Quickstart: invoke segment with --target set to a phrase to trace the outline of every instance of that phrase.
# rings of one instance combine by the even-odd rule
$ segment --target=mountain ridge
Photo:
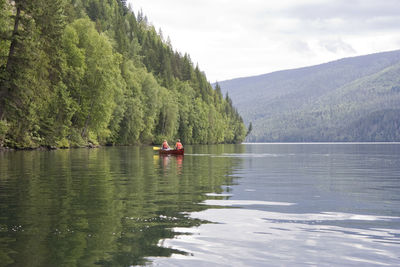
[[[355,141],[367,139],[350,133],[357,132],[355,128],[344,135],[337,129],[344,129],[346,123],[350,125],[361,118],[358,114],[364,111],[366,117],[370,113],[385,109],[391,110],[400,104],[399,96],[400,90],[392,90],[392,88],[400,88],[400,81],[396,77],[400,76],[400,50],[395,50],[367,55],[341,59],[326,63],[295,69],[279,71],[255,76],[238,78],[224,81],[218,83],[223,93],[228,93],[246,123],[252,122],[253,132],[248,136],[247,141]],[[347,103],[347,110],[341,105],[346,102],[345,98],[340,98],[343,90],[347,92],[358,92],[354,101]],[[386,133],[388,142],[394,140],[391,136],[396,136],[396,140],[400,140],[398,131],[394,133]],[[321,124],[316,126],[315,122],[318,118],[317,114],[323,114],[323,120],[319,120]],[[373,105],[380,108],[371,109]],[[313,125],[314,129],[310,129],[309,125]],[[367,88],[365,92],[360,89]],[[397,124],[394,120],[391,124]]]

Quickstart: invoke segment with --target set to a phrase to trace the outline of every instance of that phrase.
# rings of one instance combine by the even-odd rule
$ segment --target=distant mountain
[[[343,59],[319,65],[297,69],[280,71],[263,75],[236,79],[219,82],[222,92],[227,92],[243,118],[246,124],[252,123],[253,129],[247,140],[252,142],[297,141],[400,141],[400,50]]]

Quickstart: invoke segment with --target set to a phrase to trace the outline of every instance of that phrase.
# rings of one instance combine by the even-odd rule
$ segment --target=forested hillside
[[[123,145],[159,143],[163,139],[181,138],[185,144],[237,143],[244,139],[246,132],[243,122],[228,96],[223,97],[220,90],[214,90],[199,67],[194,65],[188,54],[182,54],[174,50],[169,40],[165,40],[161,31],[157,32],[141,12],[133,13],[134,7],[128,8],[124,0],[37,0],[33,1],[14,0],[0,0],[0,147],[32,148],[41,146],[56,147],[84,146],[90,144],[119,144]]]
[[[244,119],[245,123],[252,123],[253,129],[247,140],[256,142],[299,141],[400,141],[400,50],[344,59],[311,67],[283,71],[252,77],[243,78],[220,82],[219,86],[223,92],[228,92]]]

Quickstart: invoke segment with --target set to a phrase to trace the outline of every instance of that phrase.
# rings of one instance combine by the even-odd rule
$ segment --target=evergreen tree
[[[158,142],[165,138],[170,139],[181,138],[185,144],[196,143],[230,143],[243,141],[246,131],[241,118],[233,106],[230,97],[223,98],[220,87],[213,90],[199,66],[195,67],[188,54],[183,55],[173,50],[169,38],[165,41],[161,30],[157,33],[141,10],[136,17],[123,0],[64,0],[44,1],[0,0],[0,146],[27,147],[47,146],[66,147],[90,143],[111,144],[134,144]]]
[[[251,133],[253,128],[252,123],[253,122],[250,122],[248,128],[246,135],[247,136]]]

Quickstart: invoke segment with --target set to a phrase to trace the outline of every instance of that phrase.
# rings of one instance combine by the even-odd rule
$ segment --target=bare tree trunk
[[[90,119],[90,115],[89,113],[86,119],[85,124],[85,125],[81,133],[81,137],[84,138],[86,137],[86,133],[87,129]]]
[[[15,48],[18,41],[17,39],[19,26],[21,15],[21,9],[19,5],[17,5],[17,10],[16,12],[14,24],[14,28],[12,34],[11,43],[7,60],[5,71],[6,74],[4,80],[1,81],[0,90],[0,119],[4,118],[5,111],[6,99],[8,96],[10,88],[9,87],[10,84],[8,82],[11,76],[13,59],[15,52]]]
[[[93,109],[94,104],[94,100],[92,100],[91,103],[90,109],[87,117],[85,121],[85,125],[84,128],[81,133],[82,138],[85,138],[86,137],[86,133],[89,123],[91,119],[91,113]]]
[[[18,41],[17,40],[18,31],[20,19],[20,15],[21,9],[19,5],[17,5],[17,12],[15,18],[14,27],[12,35],[11,45],[10,46],[9,53],[6,66],[6,71],[9,72],[10,70],[10,66],[12,66],[13,57],[15,52],[15,47]]]

